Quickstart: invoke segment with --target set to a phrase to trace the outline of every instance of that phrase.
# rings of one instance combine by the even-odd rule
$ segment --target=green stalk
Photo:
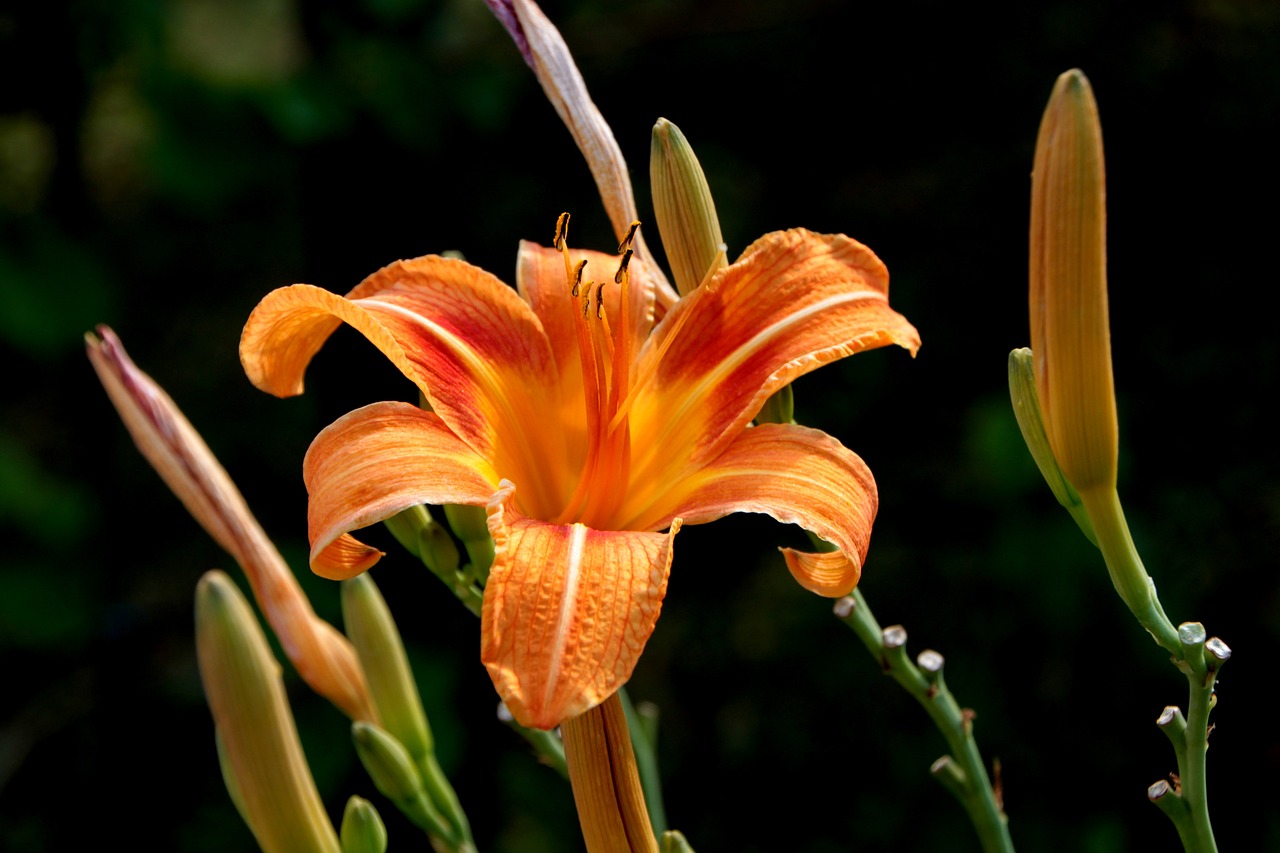
[[[1102,553],[1114,587],[1126,605],[1158,644],[1167,650],[1177,659],[1181,659],[1183,652],[1178,633],[1165,613],[1155,592],[1154,582],[1147,573],[1134,545],[1115,487],[1100,487],[1081,491],[1080,496],[1097,538],[1097,544]]]
[[[1007,827],[1007,818],[996,795],[972,732],[971,715],[965,713],[946,686],[941,674],[942,658],[935,653],[922,653],[921,658],[928,666],[924,672],[907,657],[905,648],[906,632],[899,626],[881,629],[860,590],[855,589],[851,595],[839,600],[836,605],[836,615],[851,628],[877,661],[924,709],[947,741],[951,754],[934,763],[932,772],[955,795],[967,812],[985,853],[1013,853],[1014,849]]]

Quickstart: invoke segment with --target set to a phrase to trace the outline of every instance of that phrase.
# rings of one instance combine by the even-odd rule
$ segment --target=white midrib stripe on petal
[[[550,705],[558,682],[565,648],[573,619],[575,605],[581,578],[581,568],[587,536],[588,528],[579,522],[571,526],[564,583],[551,651],[547,682],[545,686],[542,705],[545,709]]]

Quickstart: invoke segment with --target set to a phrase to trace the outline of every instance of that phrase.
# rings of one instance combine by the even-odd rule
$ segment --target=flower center
[[[618,249],[621,259],[611,282],[584,280],[587,260],[573,264],[567,243],[568,213],[561,214],[557,222],[554,245],[564,257],[568,309],[573,311],[583,384],[588,446],[576,488],[555,523],[579,522],[592,526],[605,526],[625,498],[630,472],[630,429],[627,416],[635,396],[631,383],[631,368],[637,345],[629,309],[631,244],[640,223],[634,221]],[[611,283],[617,287],[617,314],[612,323],[605,305],[605,287]]]

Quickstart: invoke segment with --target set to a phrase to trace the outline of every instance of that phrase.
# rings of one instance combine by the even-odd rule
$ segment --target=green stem
[[[856,590],[837,604],[837,614],[855,633],[878,662],[923,707],[947,741],[952,754],[951,761],[941,760],[934,765],[934,772],[957,797],[968,813],[985,853],[1013,853],[1014,848],[1007,828],[1007,818],[997,798],[972,732],[971,718],[959,705],[941,678],[941,655],[936,658],[937,668],[927,675],[908,658],[905,649],[905,632],[900,628],[888,629],[890,643],[886,645],[886,632],[881,629],[860,590]]]
[[[1182,650],[1177,631],[1163,610],[1155,591],[1154,582],[1148,574],[1136,550],[1115,487],[1099,487],[1081,492],[1080,496],[1096,535],[1097,541],[1115,589],[1142,626],[1152,635],[1156,642],[1178,659],[1182,657]]]
[[[1190,692],[1184,750],[1185,758],[1181,764],[1181,795],[1188,807],[1191,819],[1191,838],[1183,838],[1187,853],[1216,853],[1217,848],[1208,812],[1206,762],[1209,717],[1213,704],[1215,673],[1209,672],[1202,677],[1194,673],[1188,673]]]

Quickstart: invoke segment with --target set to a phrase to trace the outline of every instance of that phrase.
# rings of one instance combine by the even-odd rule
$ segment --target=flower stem
[[[860,590],[836,602],[836,615],[851,628],[882,667],[923,707],[947,741],[951,754],[938,760],[931,769],[937,779],[955,795],[968,813],[985,853],[1012,853],[1014,849],[998,791],[993,787],[972,732],[972,712],[961,708],[942,678],[942,656],[929,650],[920,654],[918,666],[908,658],[905,649],[906,631],[898,625],[882,630]]]
[[[616,692],[601,704],[578,716],[565,720],[561,726],[570,779],[588,853],[658,853],[658,846],[645,804],[625,714]]]
[[[1148,574],[1137,552],[1114,487],[1097,487],[1079,493],[1097,538],[1097,544],[1102,553],[1113,584],[1121,598],[1144,628],[1150,633],[1155,641],[1179,660],[1183,652],[1176,630],[1164,611],[1156,594],[1153,580]]]

